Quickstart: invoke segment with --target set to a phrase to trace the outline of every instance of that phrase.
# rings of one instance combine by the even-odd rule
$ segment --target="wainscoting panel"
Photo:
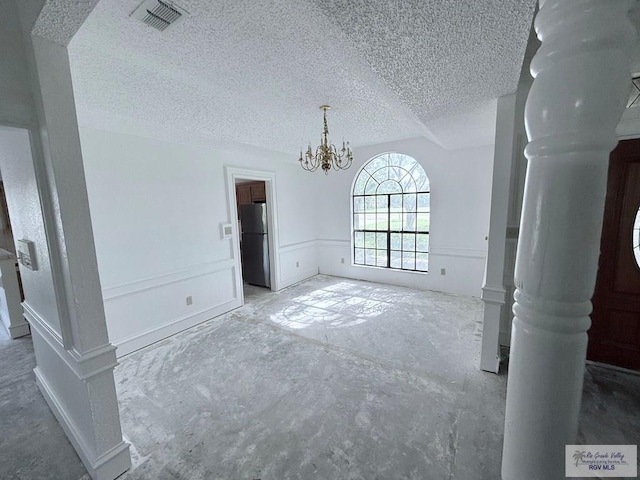
[[[284,288],[294,284],[318,274],[317,245],[315,241],[308,241],[284,246],[279,248],[280,278],[279,287]]]
[[[347,240],[319,240],[318,245],[318,260],[319,272],[323,274],[345,277],[398,285],[427,290],[432,290],[463,295],[480,297],[486,258],[486,251],[473,249],[433,246],[429,258],[429,273],[421,273],[352,265],[352,257],[351,242]]]
[[[206,264],[187,269],[104,289],[105,310],[110,339],[113,344],[117,346],[117,356],[119,357],[165,338],[185,329],[225,313],[240,306],[241,301],[235,285],[235,270],[234,261],[230,260]]]

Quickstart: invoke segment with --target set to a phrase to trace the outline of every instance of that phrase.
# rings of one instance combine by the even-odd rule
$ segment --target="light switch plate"
[[[31,270],[37,270],[36,256],[35,251],[35,243],[29,240],[23,239],[18,241],[18,260],[20,264]]]
[[[231,223],[222,223],[221,226],[221,239],[228,239],[232,237],[233,235],[233,227]]]

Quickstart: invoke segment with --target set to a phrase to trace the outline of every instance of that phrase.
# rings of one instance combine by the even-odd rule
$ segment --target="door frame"
[[[271,290],[276,291],[280,290],[279,254],[278,223],[276,189],[276,172],[242,168],[225,165],[228,213],[232,227],[232,255],[235,266],[235,284],[242,306],[244,302],[243,281],[240,253],[240,239],[237,226],[238,212],[236,200],[236,180],[265,181],[267,214],[268,242]]]

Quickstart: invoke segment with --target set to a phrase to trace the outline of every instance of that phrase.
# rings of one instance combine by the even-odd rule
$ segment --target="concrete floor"
[[[499,480],[506,378],[478,371],[482,309],[480,300],[323,276],[319,276],[278,293],[255,287],[246,287],[246,306],[125,357],[115,371],[124,434],[132,444],[134,467],[122,479],[436,479]],[[32,377],[33,358],[0,387],[0,478],[62,478],[75,480],[85,475],[76,456],[38,394]],[[640,444],[640,377],[588,365],[578,443]],[[51,462],[69,465],[65,474],[41,475],[37,466]],[[52,448],[34,447],[21,439],[45,442],[50,435]],[[30,385],[23,394],[10,387],[18,381]],[[0,359],[7,365],[6,344],[0,341]]]
[[[36,386],[33,370],[36,364],[30,336],[12,340],[0,324],[0,479],[7,480],[61,479],[78,480],[90,480],[86,470]]]

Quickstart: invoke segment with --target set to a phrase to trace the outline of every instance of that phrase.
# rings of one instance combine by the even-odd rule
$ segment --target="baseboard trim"
[[[150,345],[182,331],[219,316],[241,306],[241,300],[238,298],[234,298],[223,303],[190,315],[171,320],[161,325],[118,341],[114,341],[116,348],[116,355],[118,358]]]
[[[15,324],[8,327],[8,331],[11,338],[14,339],[22,337],[31,334],[29,325],[26,321],[19,324]]]
[[[640,371],[633,370],[618,366],[589,360],[586,360],[586,364],[589,365],[618,372],[630,375],[640,376]]]
[[[131,464],[129,452],[129,444],[123,441],[101,456],[95,457],[89,444],[79,431],[73,420],[57,397],[37,366],[34,370],[37,385],[47,403],[89,472],[93,480],[113,480],[130,468]]]

